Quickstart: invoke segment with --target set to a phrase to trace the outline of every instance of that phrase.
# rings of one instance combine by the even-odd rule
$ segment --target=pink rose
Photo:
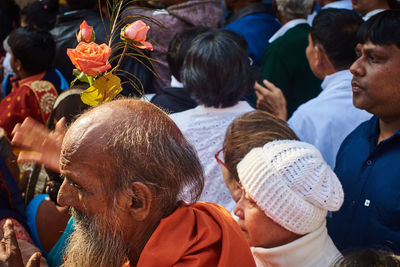
[[[67,54],[77,69],[86,74],[92,76],[97,76],[101,74],[111,68],[111,66],[108,62],[109,57],[111,53],[111,48],[104,44],[99,45],[93,42],[90,43],[80,42],[75,49],[67,49]]]
[[[82,41],[88,43],[92,42],[95,40],[95,36],[94,32],[93,27],[88,25],[86,21],[85,20],[81,23],[79,32],[77,35],[77,41],[80,42]]]
[[[121,31],[121,40],[129,42],[133,45],[139,48],[144,49],[148,49],[152,51],[153,51],[153,47],[151,43],[147,42],[146,41],[147,33],[150,28],[150,27],[145,24],[142,20],[139,20],[134,22],[123,27]]]

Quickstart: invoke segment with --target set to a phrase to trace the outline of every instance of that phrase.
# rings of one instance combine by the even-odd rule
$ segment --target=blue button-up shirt
[[[375,116],[363,123],[352,132],[343,142],[337,156],[335,172],[342,183],[345,197],[343,205],[338,212],[333,213],[333,217],[328,224],[329,233],[339,250],[370,247],[377,248],[388,248],[400,254],[400,129],[391,137],[377,144],[379,133],[379,119]]]

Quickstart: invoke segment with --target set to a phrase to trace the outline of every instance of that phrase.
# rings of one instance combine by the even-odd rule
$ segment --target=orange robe
[[[47,81],[41,80],[44,77],[45,73],[39,73],[41,74],[34,75],[21,80],[12,82],[12,90],[0,103],[0,127],[3,127],[8,137],[11,138],[11,133],[15,125],[22,122],[26,118],[29,116],[44,124],[46,123],[52,110],[52,108],[57,97],[57,92],[53,84]]]
[[[191,205],[182,205],[176,211],[166,218],[162,219],[159,225],[145,246],[140,256],[137,267],[167,267],[171,266],[210,267],[216,266],[221,267],[239,266],[252,267],[256,267],[252,254],[240,228],[227,210],[217,204],[202,202],[198,202]]]

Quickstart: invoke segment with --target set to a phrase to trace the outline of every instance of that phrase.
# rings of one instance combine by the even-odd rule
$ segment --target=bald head
[[[196,200],[201,193],[203,185],[203,176],[201,166],[193,149],[187,142],[178,128],[174,123],[163,111],[151,104],[142,101],[130,99],[124,99],[106,103],[87,112],[71,125],[65,136],[62,148],[61,167],[66,164],[85,164],[93,167],[105,182],[106,188],[116,194],[134,182],[140,182],[151,187],[160,203],[164,212],[169,213],[175,206],[180,192],[184,186],[190,186],[192,198]]]

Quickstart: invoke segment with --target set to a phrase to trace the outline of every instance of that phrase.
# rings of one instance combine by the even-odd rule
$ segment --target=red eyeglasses
[[[225,164],[220,158],[219,156],[220,154],[224,149],[225,148],[221,148],[215,155],[215,158],[218,163],[226,168],[227,168]]]

